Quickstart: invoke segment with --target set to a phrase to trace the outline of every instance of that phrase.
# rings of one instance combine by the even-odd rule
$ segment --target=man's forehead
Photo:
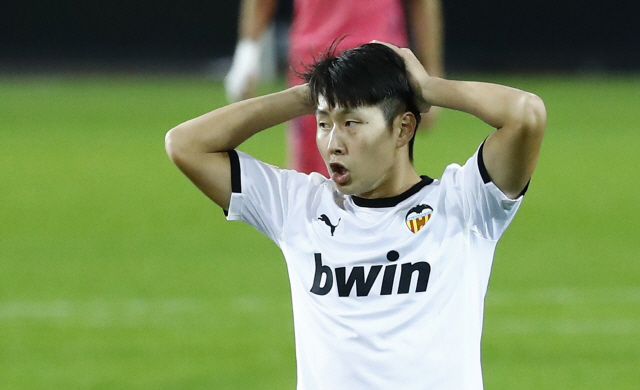
[[[342,105],[337,104],[333,106],[329,105],[324,95],[319,95],[318,100],[318,104],[316,108],[316,114],[321,114],[319,113],[326,114],[333,113],[338,114],[351,113],[361,111],[362,107],[354,107],[350,108],[341,106]]]
[[[318,98],[318,104],[316,108],[316,112],[322,112],[327,113],[331,111],[336,111],[345,110],[340,106],[338,105],[334,106],[330,106],[325,96],[323,95],[319,95]]]

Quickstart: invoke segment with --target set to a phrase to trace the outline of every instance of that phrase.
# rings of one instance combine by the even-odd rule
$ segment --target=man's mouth
[[[339,163],[331,163],[329,166],[330,170],[331,178],[336,184],[340,185],[344,185],[349,179],[350,174],[348,169]]]

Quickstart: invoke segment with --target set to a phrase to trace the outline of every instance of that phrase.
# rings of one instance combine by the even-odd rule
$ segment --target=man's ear
[[[417,121],[413,113],[409,112],[406,112],[397,116],[395,122],[395,126],[398,130],[397,147],[402,147],[405,145],[407,145],[412,138],[416,130]]]

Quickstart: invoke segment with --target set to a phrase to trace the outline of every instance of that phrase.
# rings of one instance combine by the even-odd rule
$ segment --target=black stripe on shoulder
[[[484,141],[480,146],[477,157],[477,161],[479,169],[480,174],[485,184],[492,182],[491,178],[486,168],[483,157],[483,153]]]
[[[241,193],[241,172],[239,158],[237,152],[234,150],[230,150],[228,153],[230,162],[231,184],[231,188],[233,193]]]
[[[530,184],[530,180],[529,180],[526,185],[524,189],[521,192],[519,196],[524,196],[526,193],[528,189]]]
[[[490,182],[492,182],[492,180],[488,172],[484,163],[483,154],[483,152],[484,142],[483,142],[480,147],[478,153],[478,165],[481,177],[482,177],[484,183],[486,184]],[[529,179],[524,189],[521,192],[519,196],[523,196],[527,191],[529,187],[530,181]]]

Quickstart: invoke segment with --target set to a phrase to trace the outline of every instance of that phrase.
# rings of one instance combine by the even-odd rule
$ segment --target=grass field
[[[294,389],[295,367],[290,299],[285,265],[276,246],[247,225],[225,222],[222,213],[182,176],[164,154],[164,132],[177,124],[225,103],[220,83],[192,77],[122,76],[4,78],[0,79],[0,389]],[[539,166],[520,213],[499,244],[487,301],[483,347],[483,363],[486,389],[637,389],[640,385],[640,173],[640,76],[503,76],[481,75],[473,78],[504,83],[540,94],[547,104],[549,121]],[[464,162],[491,130],[476,119],[456,112],[444,112],[435,131],[419,135],[416,146],[418,172],[438,177],[449,162]],[[284,132],[281,126],[253,138],[240,148],[272,164],[284,164]]]

